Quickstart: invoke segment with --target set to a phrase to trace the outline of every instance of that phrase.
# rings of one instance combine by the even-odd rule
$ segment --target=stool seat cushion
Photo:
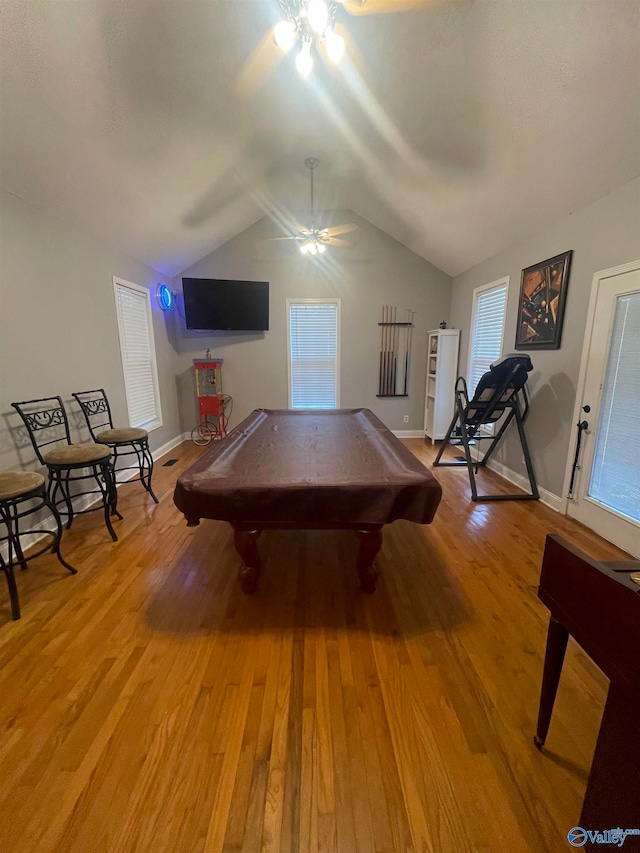
[[[115,443],[128,442],[145,439],[149,436],[146,430],[138,428],[115,428],[103,431],[96,435],[96,442],[104,444]]]
[[[6,500],[18,497],[31,491],[43,485],[46,480],[42,474],[35,472],[9,472],[5,473],[0,473],[0,500]]]
[[[73,444],[61,446],[44,454],[43,457],[45,464],[55,466],[63,467],[68,465],[87,464],[107,460],[110,456],[110,449],[90,442],[86,444]]]

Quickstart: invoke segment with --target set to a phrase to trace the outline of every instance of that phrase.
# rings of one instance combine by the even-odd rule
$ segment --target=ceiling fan
[[[319,166],[319,159],[311,157],[304,161],[305,166],[310,170],[310,228],[295,225],[293,230],[299,233],[273,239],[278,240],[294,240],[300,243],[300,253],[309,255],[323,254],[326,250],[327,245],[349,247],[353,244],[341,238],[341,235],[357,230],[359,226],[353,223],[338,225],[327,228],[317,228],[315,223],[314,206],[314,170]]]
[[[411,11],[430,5],[435,5],[443,0],[278,0],[283,17],[276,25],[268,30],[243,65],[236,83],[237,93],[242,97],[251,96],[259,90],[269,75],[298,41],[301,47],[295,58],[296,69],[304,78],[311,73],[314,64],[312,46],[323,59],[338,64],[345,52],[348,33],[340,21],[341,9],[354,16]]]
[[[353,15],[380,14],[415,10],[430,5],[435,5],[434,0],[336,0],[341,3],[348,12]]]

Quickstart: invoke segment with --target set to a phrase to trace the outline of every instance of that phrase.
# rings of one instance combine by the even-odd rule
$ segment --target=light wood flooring
[[[264,571],[256,598],[243,596],[236,578],[239,563],[228,524],[210,521],[190,530],[171,501],[175,479],[203,450],[185,443],[167,455],[180,461],[173,467],[156,466],[155,487],[161,503],[156,507],[137,483],[120,488],[119,543],[111,543],[98,513],[78,518],[63,539],[63,552],[80,572],[72,577],[49,555],[35,559],[18,579],[23,617],[12,623],[3,579],[0,596],[0,852],[182,853],[188,851],[434,851],[438,853],[489,853],[568,850],[566,834],[578,819],[608,682],[571,640],[545,755],[533,743],[548,614],[535,595],[545,534],[557,531],[598,557],[616,558],[620,551],[537,502],[471,503],[466,471],[434,469],[445,495],[431,527],[398,522],[386,527],[378,564],[382,574],[374,596],[359,592],[354,563],[357,541],[351,532],[269,532],[260,537]],[[406,443],[426,464],[435,453],[418,439]]]

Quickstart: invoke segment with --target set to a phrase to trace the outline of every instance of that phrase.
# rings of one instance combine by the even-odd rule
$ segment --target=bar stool
[[[147,431],[140,428],[114,428],[109,404],[104,388],[90,391],[76,392],[72,394],[80,406],[93,441],[108,446],[113,452],[113,468],[115,480],[118,458],[135,454],[137,458],[137,465],[124,466],[118,470],[137,470],[139,480],[157,505],[158,499],[152,489],[151,482],[153,471],[153,458],[149,448]]]
[[[60,542],[62,534],[62,525],[59,513],[48,497],[44,476],[36,472],[8,472],[0,474],[0,520],[6,527],[7,535],[0,538],[0,542],[7,542],[7,561],[0,555],[0,567],[6,576],[11,605],[12,617],[15,621],[20,618],[19,598],[13,568],[18,563],[24,571],[27,567],[27,561],[39,556],[49,550],[56,555],[61,564],[73,574],[78,572],[60,554]],[[37,512],[44,507],[48,508],[52,515],[56,525],[56,532],[42,528],[20,531],[20,521],[27,516]],[[53,537],[53,541],[30,556],[25,558],[19,536],[27,534],[45,533]]]
[[[62,514],[67,516],[67,530],[71,527],[74,516],[103,509],[106,526],[114,542],[118,538],[112,526],[110,517],[111,513],[122,519],[117,509],[117,493],[110,460],[111,453],[108,447],[96,444],[75,444],[71,442],[67,416],[60,396],[11,403],[24,422],[38,459],[48,470],[47,496],[56,507],[63,506]],[[95,494],[101,497],[101,506],[91,506],[83,510],[74,510],[69,483],[92,479],[98,488],[77,493],[74,497],[82,497]],[[53,449],[42,451],[50,445],[58,445]]]

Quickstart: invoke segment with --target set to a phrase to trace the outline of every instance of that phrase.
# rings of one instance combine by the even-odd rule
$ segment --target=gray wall
[[[636,180],[563,219],[549,224],[547,228],[454,278],[451,311],[452,325],[461,328],[460,371],[466,374],[467,370],[473,288],[510,275],[504,352],[514,351],[517,306],[522,268],[571,249],[573,253],[564,324],[560,349],[531,353],[534,369],[529,381],[532,399],[531,412],[526,428],[539,485],[560,497],[567,458],[574,446],[575,432],[572,420],[592,279],[595,272],[638,259],[640,255],[640,180]],[[525,473],[518,440],[509,437],[496,459],[518,473]]]
[[[282,234],[267,217],[185,271],[182,276],[258,280],[270,281],[270,331],[257,334],[215,332],[197,333],[187,331],[182,317],[174,313],[173,341],[178,354],[177,382],[183,430],[190,430],[197,421],[192,358],[203,357],[208,346],[214,355],[224,357],[223,376],[224,391],[235,399],[231,427],[257,407],[286,407],[288,403],[286,301],[287,297],[341,297],[341,407],[365,406],[373,410],[391,430],[422,429],[427,329],[436,328],[441,320],[449,320],[451,278],[349,210],[333,213],[331,223],[356,222],[360,230],[344,237],[355,244],[350,248],[330,248],[321,260],[301,256],[294,241],[273,241]],[[381,305],[397,305],[399,319],[405,319],[408,307],[416,310],[411,357],[409,399],[385,400],[376,398]],[[173,288],[181,293],[181,277],[176,279]],[[409,424],[402,421],[404,413],[410,416]]]
[[[73,391],[104,387],[109,397],[115,421],[123,425],[128,421],[112,282],[113,275],[155,290],[156,283],[165,279],[141,263],[108,247],[91,235],[70,226],[58,214],[30,205],[15,195],[1,191],[0,201],[0,470],[33,466],[35,458],[30,448],[16,448],[16,427],[20,422],[10,403],[16,401],[60,394],[66,403]],[[164,426],[150,433],[150,445],[154,450],[180,433],[174,379],[175,354],[169,342],[165,321],[153,298],[154,329]],[[87,440],[86,430],[73,430],[72,440]]]
[[[355,243],[351,249],[331,249],[320,263],[300,255],[294,242],[272,241],[281,233],[267,217],[182,273],[193,277],[265,279],[271,282],[270,331],[263,334],[188,332],[180,315],[181,303],[165,316],[154,306],[154,327],[164,424],[151,434],[151,447],[157,448],[193,426],[197,420],[192,362],[208,348],[224,358],[224,390],[234,397],[233,426],[255,407],[287,406],[287,346],[285,301],[287,297],[342,297],[341,376],[341,405],[371,407],[391,429],[422,429],[427,331],[444,319],[461,330],[460,372],[466,373],[473,288],[510,275],[505,352],[513,350],[521,268],[573,248],[574,252],[561,349],[533,353],[534,371],[530,379],[532,410],[527,428],[540,486],[560,496],[567,457],[574,443],[572,417],[592,276],[597,271],[640,258],[640,179],[617,190],[453,279],[350,211],[336,212],[326,224],[355,221],[360,229],[347,237]],[[0,203],[0,470],[33,465],[33,453],[16,447],[14,427],[19,423],[9,404],[14,400],[60,393],[67,402],[73,390],[105,386],[117,421],[126,424],[127,416],[111,276],[115,275],[153,289],[163,276],[66,222],[57,214],[32,206],[10,193],[1,192]],[[382,400],[376,399],[380,311],[383,304],[397,305],[399,318],[407,308],[416,309],[408,399]],[[509,440],[497,460],[520,473],[524,472],[517,444]],[[181,277],[170,283],[180,293]],[[75,441],[86,437],[86,432],[74,432]]]

